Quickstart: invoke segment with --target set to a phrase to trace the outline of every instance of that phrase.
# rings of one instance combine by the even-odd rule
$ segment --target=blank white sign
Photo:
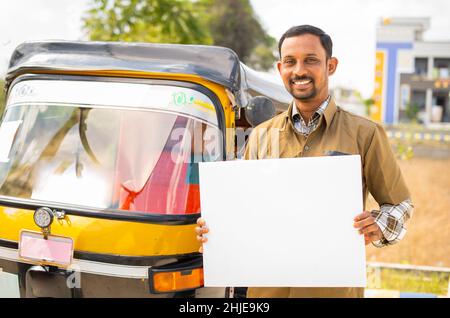
[[[366,268],[364,239],[353,226],[355,216],[363,212],[360,156],[342,156],[259,160],[200,163],[200,191],[202,216],[210,230],[208,242],[204,244],[204,274],[206,287],[233,286],[264,287],[366,287]]]

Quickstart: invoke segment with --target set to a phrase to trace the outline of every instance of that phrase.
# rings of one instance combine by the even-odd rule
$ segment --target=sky
[[[376,26],[382,17],[431,17],[431,27],[424,35],[424,40],[433,41],[450,41],[450,0],[286,0],[251,0],[254,9],[266,31],[277,39],[292,25],[311,24],[320,27],[332,37],[334,45],[333,55],[339,59],[338,69],[331,79],[331,85],[357,89],[362,92],[363,96],[369,97],[373,91],[374,79],[375,45]],[[82,29],[81,17],[88,8],[91,0],[1,0],[0,5],[0,62],[0,76],[4,75],[12,51],[19,44],[28,40],[56,39],[77,40],[87,39]]]

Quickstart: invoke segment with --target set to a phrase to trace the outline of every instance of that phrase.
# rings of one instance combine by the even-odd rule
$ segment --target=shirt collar
[[[329,95],[328,102],[324,111],[324,122],[328,125],[330,124],[337,110],[337,107],[333,97]],[[285,131],[285,130],[289,125],[288,121],[294,130],[293,119],[292,120],[294,108],[296,109],[295,103],[296,102],[292,101],[288,109],[285,113],[285,119],[286,119],[285,123],[281,129],[281,131]]]
[[[327,125],[328,125],[331,123],[334,116],[337,110],[337,108],[334,98],[329,98],[329,101],[327,106],[325,110],[324,111],[324,118]]]
[[[313,119],[316,113],[317,114],[320,116],[320,115],[324,114],[325,111],[331,99],[330,94],[325,101],[319,106],[314,114],[311,119]],[[292,118],[295,123],[295,117],[297,116],[301,116],[301,114],[299,114],[298,110],[295,104],[295,102],[293,102],[292,113]]]

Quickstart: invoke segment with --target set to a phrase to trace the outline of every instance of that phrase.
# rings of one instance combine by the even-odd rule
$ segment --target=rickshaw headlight
[[[37,226],[41,228],[47,228],[52,224],[53,220],[53,212],[50,208],[44,207],[37,209],[34,214],[34,220]]]

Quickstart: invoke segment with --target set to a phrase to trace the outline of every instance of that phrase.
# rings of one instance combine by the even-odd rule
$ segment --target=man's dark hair
[[[318,36],[322,45],[326,52],[327,59],[332,57],[332,46],[333,46],[332,42],[331,37],[319,28],[309,25],[301,25],[292,27],[285,32],[280,39],[278,44],[280,59],[281,57],[281,48],[282,44],[286,38],[294,37],[305,34],[310,34]]]

